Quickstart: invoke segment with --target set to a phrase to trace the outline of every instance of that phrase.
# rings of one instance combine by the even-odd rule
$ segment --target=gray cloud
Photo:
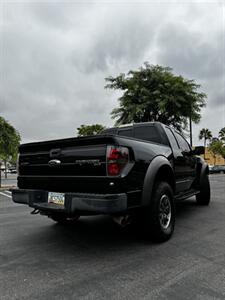
[[[1,77],[0,114],[10,121],[21,132],[23,141],[27,141],[65,137],[75,134],[75,129],[82,124],[101,123],[111,126],[113,122],[110,117],[111,110],[116,106],[119,93],[105,90],[105,77],[138,68],[145,61],[171,66],[175,73],[194,79],[202,85],[202,90],[208,94],[208,106],[203,112],[202,122],[195,127],[195,142],[200,127],[209,127],[216,133],[225,123],[223,111],[225,98],[224,43],[224,35],[222,7],[220,4],[168,3],[157,4],[153,2],[145,2],[141,3],[133,2],[75,2],[63,1],[55,3],[51,1],[38,2],[28,2],[10,2],[1,4],[0,8],[3,21],[1,25],[0,37],[1,47],[0,59]],[[218,115],[216,123],[213,111]]]
[[[206,79],[212,79],[215,77],[221,77],[223,73],[223,57],[222,53],[223,47],[222,41],[223,41],[221,32],[215,33],[214,40],[202,37],[201,28],[196,32],[192,32],[190,28],[186,27],[185,25],[177,26],[174,24],[165,24],[165,29],[160,32],[158,38],[158,43],[159,51],[158,58],[160,62],[175,66],[177,72],[181,74],[186,74],[195,78],[203,80]]]

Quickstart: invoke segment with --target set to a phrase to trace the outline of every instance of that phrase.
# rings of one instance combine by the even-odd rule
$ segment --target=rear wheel
[[[210,201],[210,186],[208,174],[204,174],[200,184],[200,194],[199,192],[196,196],[196,200],[197,204],[202,205],[209,205]]]
[[[168,240],[172,235],[174,230],[175,222],[175,207],[173,199],[173,192],[169,184],[165,182],[157,182],[154,188],[153,195],[150,206],[146,209],[144,221],[145,225],[144,229],[146,234],[154,240],[158,242],[163,242]]]
[[[75,224],[79,218],[81,216],[77,215],[70,217],[62,215],[56,214],[54,215],[49,216],[51,219],[59,224],[64,224],[62,225],[71,224]]]

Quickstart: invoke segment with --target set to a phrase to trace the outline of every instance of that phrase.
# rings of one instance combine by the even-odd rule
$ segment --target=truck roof
[[[116,126],[108,128],[102,131],[103,133],[107,133],[107,131],[109,131],[116,130],[120,128],[133,127],[139,126],[150,125],[159,125],[163,126],[164,124],[160,122],[141,122],[139,123],[133,123],[123,124]]]
[[[147,141],[155,142],[161,144],[168,145],[168,139],[165,133],[164,129],[165,125],[159,122],[143,122],[141,123],[125,124],[121,126],[114,127],[108,128],[102,131],[100,134],[113,135],[118,135],[127,137],[132,138],[139,139]],[[136,129],[140,129],[139,133],[135,132]],[[151,126],[152,130],[150,132],[149,130]],[[144,130],[148,128],[149,128],[148,131]]]

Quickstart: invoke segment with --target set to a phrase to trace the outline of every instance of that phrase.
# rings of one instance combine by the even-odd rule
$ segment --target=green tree
[[[200,112],[205,105],[206,94],[198,92],[200,86],[193,80],[186,79],[181,76],[176,76],[172,73],[172,69],[168,67],[164,67],[157,65],[151,65],[146,62],[143,67],[140,68],[136,71],[129,71],[127,75],[121,74],[116,77],[109,77],[105,79],[107,83],[105,88],[124,91],[122,95],[119,99],[119,107],[114,109],[111,113],[112,118],[116,119],[116,125],[134,122],[161,121],[165,124],[171,125],[180,130],[187,127],[188,121],[190,117],[194,123],[198,123],[201,117]]]
[[[206,144],[207,140],[211,140],[212,136],[212,132],[208,129],[206,128],[204,128],[200,130],[199,136],[199,140],[202,140],[203,138],[204,142],[204,147],[206,147]]]
[[[5,165],[5,176],[7,179],[7,175],[6,171],[7,163],[10,159],[11,160],[15,161],[17,156],[19,144],[20,142],[20,136],[17,130],[8,122],[2,117],[0,117],[0,159],[2,159]]]
[[[221,141],[225,143],[225,127],[223,127],[219,132],[219,137]]]
[[[215,138],[213,139],[212,140],[212,141],[209,146],[209,151],[213,154],[214,158],[214,163],[215,165],[216,155],[221,155],[224,159],[225,157],[225,147],[222,141],[216,138]]]
[[[106,128],[103,125],[99,124],[94,124],[92,125],[81,125],[81,126],[77,128],[78,136],[85,136],[94,135],[98,134]]]

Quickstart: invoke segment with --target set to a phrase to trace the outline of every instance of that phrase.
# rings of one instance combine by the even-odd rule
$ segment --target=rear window
[[[117,129],[113,128],[114,129],[106,129],[99,133],[102,134],[117,134]]]
[[[118,135],[129,137],[133,137],[133,132],[131,128],[127,129],[119,129],[118,131]]]
[[[148,126],[144,125],[146,126],[140,126],[134,127],[134,137],[138,139],[150,141],[158,143],[161,143],[161,139],[159,134],[157,130],[154,126]]]

